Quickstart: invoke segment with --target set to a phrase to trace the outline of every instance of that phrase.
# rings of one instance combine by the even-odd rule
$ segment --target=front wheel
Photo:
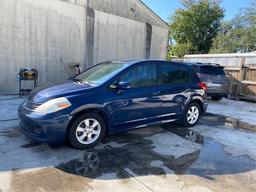
[[[88,114],[86,114],[82,115],[73,122],[69,131],[69,140],[70,144],[76,148],[80,149],[84,149],[88,148],[93,147],[99,142],[102,140],[105,135],[106,131],[106,126],[104,120],[100,115],[92,113]]]
[[[196,103],[193,103],[189,104],[189,105],[184,112],[184,114],[182,120],[182,124],[188,127],[192,127],[196,125],[199,120],[199,119],[201,115],[201,110],[200,106]]]

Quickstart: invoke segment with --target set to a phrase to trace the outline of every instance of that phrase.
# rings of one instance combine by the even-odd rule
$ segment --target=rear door
[[[190,85],[191,79],[191,67],[181,64],[177,63],[163,62],[158,66],[159,68],[159,73],[158,82],[162,99],[161,106],[162,110],[161,113],[162,117],[165,117],[165,119],[174,119],[182,113],[182,109],[184,101],[188,99],[191,93],[191,89]]]

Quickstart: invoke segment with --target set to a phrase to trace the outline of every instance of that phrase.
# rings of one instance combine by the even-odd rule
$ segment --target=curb
[[[226,125],[233,128],[238,129],[244,129],[249,131],[253,131],[256,132],[256,123],[255,125],[248,123],[242,121],[236,118],[230,117],[229,117],[222,115],[206,112],[206,115],[215,116],[219,117],[220,118],[225,122],[225,126]]]

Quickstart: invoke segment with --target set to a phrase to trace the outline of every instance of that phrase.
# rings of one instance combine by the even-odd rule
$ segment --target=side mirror
[[[126,82],[122,81],[118,83],[117,88],[117,89],[122,90],[127,90],[131,88],[130,83],[131,82]]]

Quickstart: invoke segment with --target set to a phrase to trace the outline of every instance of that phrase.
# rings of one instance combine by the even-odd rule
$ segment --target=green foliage
[[[171,44],[170,53],[171,55],[182,56],[186,54],[199,53],[208,53],[211,47],[213,39],[215,38],[218,33],[221,21],[224,16],[224,10],[220,6],[220,2],[215,0],[183,0],[182,3],[184,7],[183,9],[178,9],[175,13],[171,18],[170,23],[170,36],[175,42],[172,46]]]
[[[212,53],[221,53],[248,52],[255,51],[256,49],[256,0],[253,0],[251,4],[250,8],[246,8],[241,10],[239,14],[233,19],[230,21],[222,23],[221,30],[220,30],[218,35],[214,40],[213,46],[212,47],[210,51]]]
[[[193,47],[191,43],[183,43],[185,44],[180,43],[178,44],[174,45],[176,46],[171,46],[170,49],[171,56],[172,55],[179,57],[182,57],[188,53],[191,53],[196,51],[192,49],[194,48]]]

